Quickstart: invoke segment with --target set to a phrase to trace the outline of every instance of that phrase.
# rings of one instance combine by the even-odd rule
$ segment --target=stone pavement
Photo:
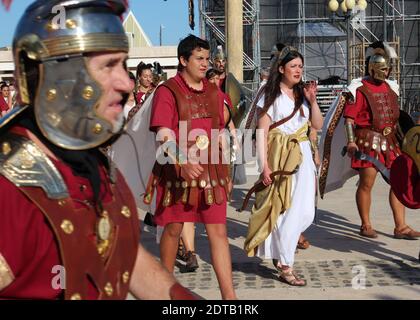
[[[276,276],[276,272],[270,260],[262,260],[256,257],[248,258],[242,248],[247,231],[247,224],[250,214],[249,210],[242,213],[236,212],[245,193],[257,177],[250,176],[247,185],[236,187],[228,211],[227,225],[232,259],[234,284],[239,299],[249,300],[276,299],[420,299],[420,270],[419,257],[420,241],[398,240],[393,238],[394,225],[391,210],[388,203],[388,187],[379,176],[373,191],[371,214],[371,220],[379,235],[377,239],[368,239],[358,235],[360,223],[354,198],[356,189],[357,177],[350,179],[342,189],[326,194],[325,199],[318,201],[318,211],[314,222],[304,234],[312,245],[306,250],[299,250],[296,255],[295,270],[308,281],[306,287],[292,287],[279,281]],[[216,277],[211,265],[207,238],[203,225],[196,225],[196,249],[199,260],[200,268],[195,273],[183,273],[181,263],[176,267],[175,275],[181,283],[207,299],[221,299]],[[142,244],[158,258],[159,254],[158,246],[155,241],[156,229],[146,227],[142,233]],[[407,210],[407,223],[415,229],[420,230],[420,210]]]

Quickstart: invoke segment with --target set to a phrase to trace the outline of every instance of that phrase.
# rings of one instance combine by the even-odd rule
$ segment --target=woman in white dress
[[[262,156],[262,183],[266,186],[277,191],[265,194],[263,201],[258,196],[250,221],[250,227],[245,248],[250,256],[255,255],[268,259],[273,259],[279,272],[279,279],[291,285],[302,286],[306,284],[305,280],[299,278],[293,271],[294,257],[300,234],[311,225],[315,212],[316,167],[313,160],[311,146],[307,133],[310,123],[313,129],[318,130],[322,128],[323,119],[316,98],[316,86],[314,82],[306,85],[302,84],[303,57],[297,50],[291,47],[285,47],[279,54],[273,63],[263,95],[257,104],[259,112],[258,128],[264,131],[264,144],[259,149]],[[299,171],[288,177],[274,178],[270,176],[273,171],[281,169],[286,170],[292,161]],[[270,126],[293,115],[290,119],[270,130]],[[280,167],[275,164],[280,162]]]

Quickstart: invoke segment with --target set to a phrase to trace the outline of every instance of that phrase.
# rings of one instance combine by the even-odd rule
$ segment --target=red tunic
[[[56,240],[53,232],[43,213],[15,186],[0,174],[0,252],[13,272],[15,279],[10,285],[0,292],[0,299],[57,299],[62,298],[63,291],[59,289],[54,289],[52,285],[53,279],[57,276],[57,272],[52,273],[53,267],[62,265]],[[78,199],[74,203],[77,209],[85,205],[80,202],[93,199],[93,192],[89,182],[86,178],[75,176],[70,168],[61,161],[51,159],[63,177],[68,188],[69,193],[72,199]],[[101,180],[108,183],[101,183],[101,193],[104,203],[111,201],[110,181],[104,169],[100,169]],[[97,299],[98,293],[91,283],[86,281],[89,288],[88,299]]]
[[[356,92],[356,99],[354,103],[347,103],[345,107],[344,114],[344,118],[350,118],[354,120],[355,125],[361,128],[367,128],[372,126],[373,122],[373,118],[371,109],[365,96],[358,89]],[[383,82],[379,85],[373,83],[362,79],[363,84],[369,88],[373,93],[387,93],[391,90],[387,84]],[[353,158],[352,157],[351,163],[351,167],[354,169],[373,167],[375,166],[369,161],[363,161]],[[390,150],[390,162],[387,168],[390,168],[393,162],[397,156],[394,150]],[[381,162],[385,165],[385,160],[384,153],[381,151],[378,155]],[[372,149],[369,154],[370,156],[375,157],[377,153]]]
[[[136,100],[137,98],[137,103],[140,104],[141,104],[141,99],[145,94],[144,92],[140,91],[137,93]]]
[[[7,102],[2,95],[0,95],[0,111],[6,111],[10,108],[9,107]]]
[[[168,207],[162,206],[162,201],[164,194],[164,187],[158,184],[157,191],[157,205],[155,215],[155,221],[157,225],[164,226],[169,223],[180,222],[200,222],[208,224],[224,224],[226,221],[226,196],[224,202],[220,205],[214,204],[209,206],[205,202],[203,189],[199,189],[199,203],[198,207],[193,207],[187,204],[174,204]],[[156,132],[159,127],[164,127],[173,130],[176,136],[177,142],[179,138],[178,111],[177,110],[176,101],[171,91],[164,86],[160,86],[156,91],[152,106],[150,129]],[[212,123],[211,118],[191,119],[191,129],[195,129],[199,128],[204,129],[211,138],[211,129]],[[178,73],[174,78],[183,91],[187,94],[195,92],[199,94],[206,91],[198,91],[189,87]],[[223,104],[224,98],[220,93],[219,106],[219,128],[223,130],[224,126]],[[208,83],[206,79],[203,79],[204,83],[204,90],[206,90]]]

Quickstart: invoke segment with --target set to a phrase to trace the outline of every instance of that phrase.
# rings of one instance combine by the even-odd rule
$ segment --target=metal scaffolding
[[[244,37],[244,48],[243,52],[244,62],[244,80],[246,87],[254,91],[259,82],[259,72],[261,65],[261,54],[259,36],[259,0],[243,0],[243,15]],[[226,50],[225,23],[225,0],[199,0],[200,24],[200,35],[210,41],[212,52],[220,43]]]
[[[399,56],[392,75],[399,82],[401,89],[401,105],[409,112],[420,109],[420,59],[419,55],[420,13],[420,0],[368,0],[368,5],[365,11],[354,10],[352,15],[333,15],[327,8],[328,0],[244,0],[244,78],[250,89],[255,89],[258,83],[258,72],[261,67],[268,66],[273,45],[280,42],[298,47],[305,59],[305,80],[315,79],[325,83],[324,88],[330,88],[332,93],[339,92],[337,86],[344,86],[348,77],[353,78],[364,74],[364,56],[366,47],[371,43],[378,40],[387,40],[396,49]],[[200,0],[200,18],[201,34],[210,40],[212,46],[225,43],[224,22],[225,1],[217,0]],[[335,81],[335,85],[330,84]]]

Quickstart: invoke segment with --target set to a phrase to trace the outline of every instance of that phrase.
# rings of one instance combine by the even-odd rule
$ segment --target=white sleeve
[[[266,95],[262,95],[258,102],[257,103],[257,108],[263,109],[264,108],[265,96]],[[268,108],[267,113],[267,114],[271,119],[273,122],[273,105],[272,105]]]

